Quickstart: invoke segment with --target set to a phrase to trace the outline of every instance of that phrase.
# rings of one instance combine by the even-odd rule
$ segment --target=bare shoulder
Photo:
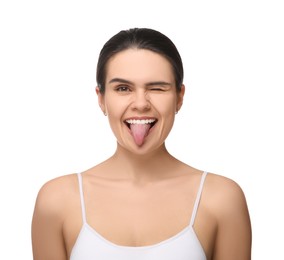
[[[216,224],[217,231],[214,244],[213,255],[213,259],[223,260],[228,259],[244,259],[248,260],[251,259],[251,227],[249,213],[244,193],[240,185],[231,179],[215,174],[208,174],[204,188],[205,201],[206,206],[214,220]]]
[[[68,216],[68,213],[73,206],[77,188],[76,181],[76,176],[73,174],[56,178],[45,183],[38,192],[32,222],[32,235],[33,255],[35,260],[42,259],[52,259],[65,260],[67,259],[65,243],[65,240],[63,236],[63,226],[64,222]]]
[[[68,205],[67,201],[72,198],[72,194],[75,194],[77,186],[77,179],[75,174],[71,174],[67,175],[61,176],[46,182],[40,189],[36,201],[36,210],[48,214],[57,214],[65,209],[63,207]]]
[[[238,195],[242,195],[243,193],[242,189],[238,183],[231,179],[224,176],[212,173],[209,173],[206,178],[207,187],[210,189],[213,189],[219,193],[228,193]]]
[[[211,173],[207,175],[206,181],[205,192],[207,193],[207,197],[212,208],[216,213],[216,217],[224,216],[224,213],[229,213],[236,210],[238,211],[247,210],[246,200],[245,195],[242,189],[238,183],[233,180],[223,176]]]

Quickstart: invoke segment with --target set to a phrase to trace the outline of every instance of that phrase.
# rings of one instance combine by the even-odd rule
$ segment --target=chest
[[[88,232],[95,233],[105,240],[113,245],[131,247],[145,247],[157,244],[170,239],[181,233],[189,227],[196,198],[197,189],[184,188],[180,185],[178,189],[160,186],[144,188],[130,187],[112,187],[108,189],[103,185],[98,185],[94,188],[85,184],[84,194],[85,220],[88,227]],[[64,226],[64,234],[67,251],[70,255],[79,233],[82,229],[82,215],[81,202],[73,205],[70,209],[69,215],[74,217],[67,217]],[[213,230],[206,230],[206,232],[200,227],[197,235],[192,228],[193,234],[199,242],[199,236],[202,237],[201,245],[209,251],[211,239],[207,239],[213,236]],[[206,211],[200,205],[200,213],[203,215],[201,219],[207,220]]]
[[[80,235],[75,245],[72,250],[70,258],[72,260],[89,260],[93,259],[122,260],[138,259],[139,260],[154,260],[158,259],[169,260],[206,260],[206,255],[192,228],[186,228],[181,232],[172,237],[153,245],[133,247],[117,245],[107,240],[87,225],[84,225],[80,233]]]

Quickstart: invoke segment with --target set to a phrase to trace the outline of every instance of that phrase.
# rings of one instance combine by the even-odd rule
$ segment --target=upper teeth
[[[125,121],[129,124],[147,124],[155,122],[155,119],[146,119],[140,120],[134,119],[130,119]]]

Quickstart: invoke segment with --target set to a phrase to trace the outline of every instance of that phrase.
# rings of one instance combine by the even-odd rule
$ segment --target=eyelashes
[[[122,86],[118,86],[114,89],[118,92],[130,92],[131,91],[129,87],[124,85],[120,85]]]
[[[164,92],[165,90],[161,88],[152,88],[149,90],[154,91],[159,91]]]
[[[131,87],[124,85],[120,85],[116,87],[115,86],[115,91],[120,92],[129,92],[134,91],[131,88]],[[157,87],[151,87],[153,88],[149,88],[148,91],[161,92],[165,92],[165,89]]]

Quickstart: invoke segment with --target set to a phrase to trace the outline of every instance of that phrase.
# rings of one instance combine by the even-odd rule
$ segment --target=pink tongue
[[[131,132],[135,142],[138,146],[141,146],[144,142],[145,137],[148,135],[149,130],[151,126],[151,124],[130,124],[130,126]]]

